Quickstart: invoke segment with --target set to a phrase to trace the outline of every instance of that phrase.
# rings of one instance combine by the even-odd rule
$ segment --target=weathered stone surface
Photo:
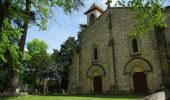
[[[80,93],[89,94],[94,92],[93,79],[97,72],[101,71],[97,69],[88,70],[93,66],[100,66],[104,70],[105,74],[101,75],[102,81],[102,85],[103,93],[109,93],[115,94],[119,92],[124,93],[135,93],[134,84],[134,73],[142,72],[146,75],[147,89],[146,93],[153,93],[159,90],[165,89],[165,84],[163,84],[163,80],[162,76],[163,72],[162,69],[169,71],[168,66],[166,60],[167,55],[164,55],[166,51],[165,49],[158,50],[158,46],[157,37],[153,31],[146,33],[146,37],[135,37],[138,41],[138,46],[139,50],[136,54],[132,53],[132,37],[129,37],[127,34],[132,28],[133,19],[132,18],[133,14],[129,8],[110,8],[103,13],[99,18],[95,20],[95,22],[88,26],[88,27],[81,35],[79,47],[79,53],[74,55],[74,57],[71,67],[70,65],[69,86],[70,93],[76,93],[77,87],[81,87],[78,92]],[[98,60],[93,62],[93,51],[94,47],[98,49]],[[169,36],[168,34],[170,31],[169,27],[166,31],[166,35]],[[164,63],[160,59],[161,58],[165,59]],[[87,75],[89,70],[90,73],[91,71],[90,76]],[[129,69],[127,74],[125,68]],[[160,56],[159,52],[163,52],[161,56]],[[113,86],[116,87],[117,88],[113,88]]]

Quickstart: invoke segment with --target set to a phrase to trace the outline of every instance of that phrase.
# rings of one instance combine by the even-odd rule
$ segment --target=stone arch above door
[[[150,63],[148,63],[150,62],[143,58],[134,58],[129,61],[128,62],[125,66],[124,71],[125,74],[130,74],[134,72],[151,72],[152,71],[152,67]]]
[[[104,68],[100,65],[96,64],[94,64],[90,66],[87,72],[87,77],[100,76],[105,76],[105,72]]]

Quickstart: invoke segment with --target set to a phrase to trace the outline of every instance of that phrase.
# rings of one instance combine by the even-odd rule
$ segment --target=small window
[[[95,15],[94,14],[90,14],[90,19],[89,17],[90,21],[90,25],[95,19]]]
[[[98,60],[98,53],[97,48],[94,48],[93,52],[93,56],[94,60]]]
[[[132,39],[132,47],[133,53],[137,53],[138,51],[138,42],[136,38]]]

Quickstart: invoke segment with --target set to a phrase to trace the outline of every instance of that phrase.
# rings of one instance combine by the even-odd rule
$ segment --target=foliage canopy
[[[143,36],[150,31],[155,29],[155,27],[162,27],[160,28],[166,27],[165,21],[166,17],[165,18],[164,10],[166,9],[165,2],[169,0],[128,0],[130,1],[122,0],[118,0],[117,4],[121,5],[119,6],[127,7],[131,7],[132,10],[134,14],[133,28],[129,35],[134,36]]]

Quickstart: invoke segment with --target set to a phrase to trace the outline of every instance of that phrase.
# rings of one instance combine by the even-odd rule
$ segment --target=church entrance
[[[102,93],[102,78],[99,76],[94,76],[93,81],[94,92],[95,94],[99,94]]]
[[[146,93],[147,91],[147,85],[146,76],[144,72],[135,72],[133,76],[134,88],[134,93]]]

